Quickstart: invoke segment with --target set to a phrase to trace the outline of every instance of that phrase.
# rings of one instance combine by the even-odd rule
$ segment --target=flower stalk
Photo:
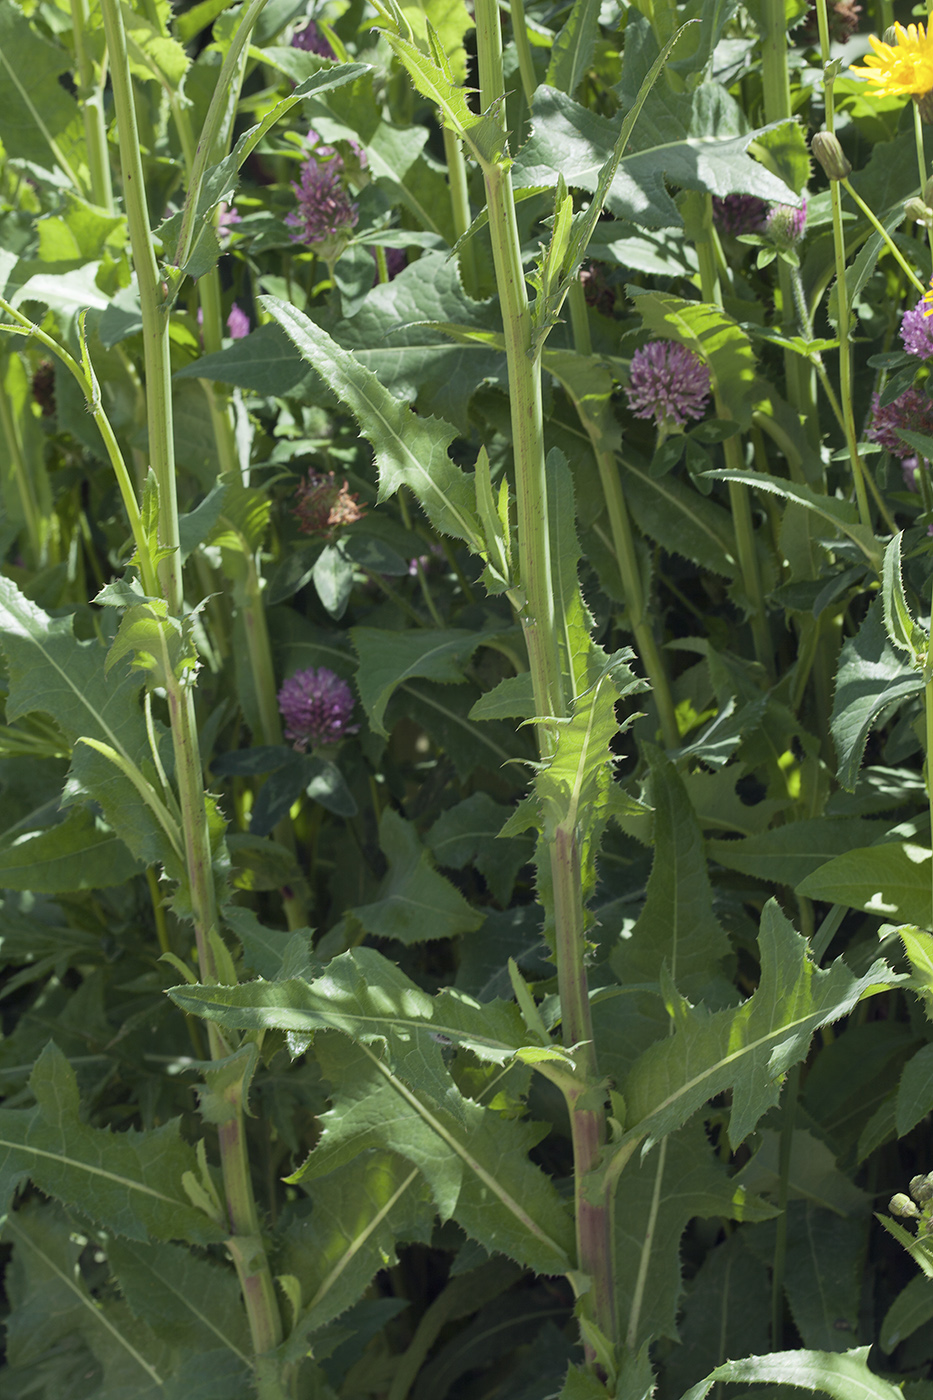
[[[169,309],[154,251],[140,154],[123,20],[118,0],[101,0],[111,67],[125,200],[142,311],[150,456],[159,491],[159,543],[172,551],[161,568],[163,593],[172,616],[181,617],[184,605],[180,563],[168,333]],[[202,982],[218,981],[218,951],[224,952],[220,937],[211,843],[191,683],[175,674],[166,648],[163,673],[171,730],[184,842],[184,861]],[[262,1240],[245,1147],[242,1090],[231,1104],[231,1118],[220,1127],[219,1141],[231,1239],[229,1246],[240,1280],[256,1352],[267,1352],[281,1341],[281,1323],[271,1275]],[[231,1050],[217,1028],[210,1026],[209,1037],[212,1059],[225,1058]],[[282,1400],[283,1390],[273,1375],[261,1387],[262,1400]],[[254,21],[261,6],[254,0],[247,17]],[[212,133],[204,132],[201,141],[212,145]],[[239,37],[241,47],[249,31],[247,27]]]

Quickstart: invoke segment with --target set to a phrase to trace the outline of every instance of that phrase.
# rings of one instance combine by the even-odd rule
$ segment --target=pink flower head
[[[217,233],[222,241],[228,236],[231,228],[243,220],[234,206],[228,206],[225,202],[221,202],[218,207],[217,222]]]
[[[293,743],[296,750],[304,752],[309,745],[313,748],[337,742],[346,735],[358,732],[359,726],[349,724],[355,704],[353,695],[347,683],[327,667],[315,668],[311,667],[297,672],[286,681],[278,693],[279,709],[285,721],[285,738]]]
[[[732,194],[721,198],[714,195],[712,200],[713,216],[717,225],[724,233],[734,236],[763,232],[768,214],[768,206],[765,201],[755,196],[739,194]]]
[[[292,47],[332,60],[336,58],[334,51],[329,42],[320,34],[317,24],[312,20],[302,29],[294,33],[292,40]]]
[[[309,140],[315,147],[302,166],[299,182],[291,184],[298,203],[298,209],[286,216],[285,222],[297,231],[291,235],[293,241],[318,248],[324,258],[338,256],[358,218],[358,207],[351,202],[343,184],[344,162],[334,147],[320,144],[316,132],[309,131]]]
[[[635,352],[631,362],[630,382],[625,391],[629,406],[636,418],[653,418],[658,428],[682,428],[687,421],[703,418],[710,395],[710,377],[708,368],[694,352],[678,343],[670,341],[653,341]]]
[[[898,429],[933,436],[933,402],[918,388],[911,386],[889,404],[881,406],[879,394],[875,393],[872,399],[872,421],[866,435],[870,441],[877,442],[893,455],[903,459],[911,457],[915,450],[898,436]]]
[[[248,315],[234,301],[226,322],[229,334],[232,339],[238,339],[245,338],[250,332],[251,327]]]
[[[923,297],[913,309],[905,313],[900,328],[900,333],[905,350],[910,354],[922,359],[933,359],[933,316],[929,315],[930,308],[928,302]]]
[[[766,231],[773,243],[782,250],[792,249],[802,239],[805,230],[807,215],[807,203],[804,198],[800,208],[782,204],[772,205],[767,217]]]

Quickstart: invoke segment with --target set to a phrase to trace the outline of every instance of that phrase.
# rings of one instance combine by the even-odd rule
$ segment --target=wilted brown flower
[[[334,472],[320,473],[310,469],[306,481],[300,485],[296,494],[295,513],[303,533],[320,536],[330,536],[334,530],[359,520],[365,513],[355,493],[350,493],[347,480],[338,486]]]

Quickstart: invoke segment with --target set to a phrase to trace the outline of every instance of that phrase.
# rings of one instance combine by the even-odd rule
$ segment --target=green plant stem
[[[72,32],[77,74],[77,93],[82,112],[86,142],[91,191],[93,201],[110,215],[114,212],[113,195],[104,111],[104,96],[106,61],[102,62],[99,73],[88,55],[84,40],[84,35],[88,19],[87,0],[71,0]]]
[[[0,358],[0,431],[6,450],[7,470],[13,478],[22,509],[28,543],[28,551],[33,567],[38,568],[44,561],[43,534],[39,508],[35,497],[31,476],[26,463],[19,431],[6,388],[5,379],[7,366],[5,361]]]
[[[743,586],[750,606],[750,617],[756,656],[770,678],[774,676],[774,658],[770,630],[768,626],[757,556],[750,504],[746,488],[735,483],[729,483],[729,496]],[[712,196],[688,191],[683,200],[683,212],[688,235],[693,238],[698,254],[702,300],[722,307],[722,299],[711,238],[712,220]],[[726,469],[731,471],[744,470],[740,437],[733,435],[722,443]],[[714,400],[716,415],[721,418],[729,418],[718,387],[714,383]]]
[[[183,604],[178,548],[178,511],[175,485],[171,388],[168,334],[169,318],[153,247],[137,133],[120,0],[101,0],[111,67],[127,215],[142,312],[148,412],[150,458],[160,488],[159,517],[161,543],[173,549],[163,573],[163,588],[171,613],[179,617]],[[221,949],[211,844],[192,689],[174,675],[166,650],[163,670],[175,760],[175,775],[182,818],[187,894],[190,901],[202,981],[217,981],[217,949]],[[281,1341],[281,1324],[273,1282],[261,1236],[246,1152],[241,1093],[231,1105],[231,1118],[219,1126],[220,1153],[229,1220],[233,1234],[227,1245],[238,1271],[256,1352],[267,1352]],[[209,1028],[212,1059],[225,1058],[230,1049],[216,1027]],[[268,1373],[260,1389],[262,1400],[281,1400],[283,1393],[277,1379]],[[262,4],[255,0],[247,14],[254,20]],[[201,137],[212,145],[213,132]],[[238,39],[245,44],[248,28]]]
[[[454,133],[444,126],[443,133],[444,145],[455,235],[458,240],[466,235],[472,223],[468,187],[466,163],[460,142]],[[461,275],[467,293],[475,296],[478,287],[473,240],[467,240],[459,255]]]
[[[554,749],[554,721],[568,714],[559,658],[550,552],[543,426],[540,349],[536,346],[525,284],[511,182],[506,163],[484,165],[490,233],[506,343],[516,489],[521,584],[525,600],[521,618],[527,646],[537,715],[542,719],[536,724],[540,753],[545,759]],[[616,1334],[610,1207],[605,1193],[595,1204],[587,1195],[588,1175],[595,1168],[605,1134],[605,1110],[577,1105],[577,1099],[598,1082],[584,956],[584,920],[579,851],[575,832],[558,825],[548,849],[554,900],[556,957],[563,1043],[574,1050],[581,1088],[568,1096],[574,1157],[578,1267],[593,1280],[583,1303],[591,1319],[611,1342]],[[504,93],[500,23],[496,0],[477,0],[475,12],[482,109],[497,111],[500,124],[504,123]]]
[[[926,289],[899,249],[889,233],[880,222],[870,208],[859,195],[847,178],[839,182],[850,196],[871,224],[875,230],[883,239],[888,249],[919,293],[925,294]],[[837,182],[832,182],[831,188],[834,188]]]
[[[776,1235],[772,1271],[772,1333],[771,1342],[773,1350],[778,1351],[783,1347],[784,1284],[787,1238],[787,1206],[800,1073],[800,1066],[795,1064],[788,1074],[784,1094],[779,1152],[779,1171],[778,1204],[780,1212],[776,1222]]]
[[[846,274],[846,246],[842,218],[840,184],[844,184],[858,201],[847,181],[831,180],[830,185],[833,237],[836,277],[839,356],[840,395],[860,520],[863,525],[872,526],[865,485],[865,472],[858,450],[858,437],[852,402],[850,320]],[[830,61],[830,40],[826,0],[817,0],[816,6],[822,59],[825,67]],[[825,77],[824,85],[826,131],[834,133],[833,77]],[[881,228],[871,215],[876,228]]]
[[[927,182],[927,168],[924,145],[923,127],[921,117],[920,108],[917,102],[912,99],[911,104],[913,109],[914,129],[918,163],[919,183],[919,191],[922,198]],[[933,257],[933,227],[927,226],[927,232],[928,246]]]
[[[508,7],[512,25],[512,36],[516,46],[523,94],[530,114],[537,83],[530,43],[528,37],[524,6],[524,0],[511,0]]]

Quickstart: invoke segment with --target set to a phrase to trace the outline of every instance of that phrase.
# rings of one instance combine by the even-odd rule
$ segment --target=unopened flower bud
[[[799,208],[783,204],[775,204],[770,210],[766,225],[766,232],[774,245],[782,250],[792,250],[804,235],[807,215],[807,203],[804,197]]]
[[[811,152],[819,163],[830,180],[839,180],[846,179],[853,169],[845,155],[838,139],[832,132],[822,131],[815,134],[811,142]]]
[[[904,1193],[898,1193],[892,1197],[889,1203],[889,1209],[892,1214],[905,1218],[916,1218],[920,1216],[920,1212],[916,1204]]]
[[[892,25],[886,28],[883,34],[883,42],[890,47],[897,45],[898,39],[897,30],[896,26]]]
[[[905,204],[905,214],[907,218],[926,227],[933,225],[933,210],[922,198],[914,197]]]
[[[933,1186],[928,1175],[916,1175],[909,1183],[910,1194],[918,1204],[923,1205],[933,1199]]]

